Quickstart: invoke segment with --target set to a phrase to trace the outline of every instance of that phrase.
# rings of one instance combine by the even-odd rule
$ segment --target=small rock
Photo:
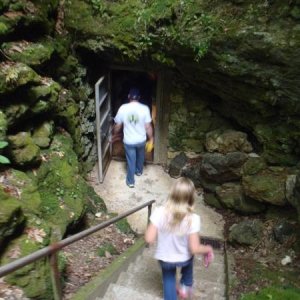
[[[290,256],[286,256],[281,260],[281,264],[284,266],[291,263],[292,261]]]
[[[99,212],[94,215],[98,218],[99,218],[103,215],[101,214],[103,213]]]

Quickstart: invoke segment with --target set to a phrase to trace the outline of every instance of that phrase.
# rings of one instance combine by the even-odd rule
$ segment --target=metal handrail
[[[57,257],[56,253],[63,248],[96,232],[107,227],[112,224],[148,206],[148,223],[151,213],[152,209],[152,205],[156,200],[152,200],[145,203],[123,213],[109,220],[78,233],[60,241],[52,244],[37,251],[19,259],[0,267],[0,278],[8,274],[40,259],[44,257],[49,256],[50,260],[50,265],[52,272],[52,283],[53,287],[54,299],[58,300],[62,299],[62,291],[60,286],[58,266]]]

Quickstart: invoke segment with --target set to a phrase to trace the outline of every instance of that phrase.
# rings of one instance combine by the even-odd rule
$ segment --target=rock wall
[[[105,210],[105,204],[84,180],[84,170],[90,168],[95,160],[93,145],[94,141],[94,114],[92,94],[85,68],[71,52],[71,40],[66,36],[62,36],[59,1],[54,0],[44,1],[25,1],[1,1],[0,10],[0,142],[7,141],[9,146],[1,147],[0,154],[10,160],[10,164],[4,164],[0,160],[0,263],[4,264],[33,252],[63,238],[68,229],[81,222],[88,210],[97,204],[97,209]],[[34,299],[53,299],[48,259],[42,259],[6,276],[5,280],[22,288],[28,297]],[[60,267],[62,270],[64,258],[60,257]]]
[[[1,165],[0,184],[0,203],[5,209],[0,211],[1,263],[17,258],[62,237],[67,227],[79,221],[85,212],[88,198],[95,196],[84,182],[82,176],[83,170],[89,169],[95,161],[93,86],[97,78],[105,72],[111,64],[142,67],[153,70],[167,70],[174,74],[171,84],[169,133],[169,160],[184,151],[187,155],[181,157],[178,165],[185,165],[183,174],[190,177],[207,191],[206,201],[245,213],[254,213],[262,211],[271,204],[281,207],[290,204],[300,212],[299,191],[300,122],[299,88],[300,4],[298,0],[284,1],[213,0],[101,1],[74,0],[70,1],[48,0],[2,0],[0,6],[0,141],[8,141],[8,146],[0,150],[12,163],[8,166]],[[29,297],[49,299],[49,291],[46,262],[40,262],[38,279],[28,279],[27,273],[33,268],[9,278],[10,281],[24,287]],[[7,239],[12,239],[12,244],[6,245]]]

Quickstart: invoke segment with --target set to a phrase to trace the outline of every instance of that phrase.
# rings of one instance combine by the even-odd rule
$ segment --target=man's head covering
[[[128,94],[129,99],[136,100],[138,100],[140,96],[140,92],[139,89],[135,88],[131,88],[129,92],[129,96]]]

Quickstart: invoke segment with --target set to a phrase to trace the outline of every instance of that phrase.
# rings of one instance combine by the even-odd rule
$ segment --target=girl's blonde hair
[[[184,177],[180,177],[182,178],[177,179],[172,188],[165,206],[166,210],[170,217],[168,224],[171,229],[180,224],[185,217],[193,212],[193,208],[195,200],[195,196],[196,192],[194,184],[190,179]]]

